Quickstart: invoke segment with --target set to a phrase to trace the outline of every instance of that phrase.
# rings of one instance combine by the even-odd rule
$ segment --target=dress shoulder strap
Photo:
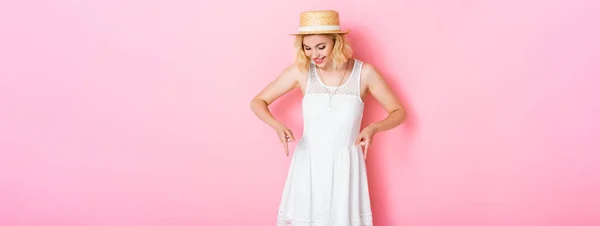
[[[361,91],[361,80],[362,68],[363,62],[357,59],[355,59],[354,62],[354,66],[352,72],[353,73],[351,78],[353,82],[352,87],[353,91],[354,89],[354,94],[360,97]]]
[[[315,71],[316,69],[314,64],[310,63],[308,69],[308,77],[307,82],[305,94],[316,92],[314,91],[319,89],[318,79],[317,81],[316,79],[316,73]]]

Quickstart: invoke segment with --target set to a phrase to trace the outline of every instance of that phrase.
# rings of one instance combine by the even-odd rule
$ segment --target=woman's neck
[[[320,70],[325,72],[328,73],[335,72],[344,71],[346,67],[347,67],[350,62],[350,60],[347,61],[347,62],[341,65],[340,64],[338,68],[334,68],[333,66],[333,62],[329,62],[325,67],[321,67]]]
[[[325,67],[321,67],[320,70],[325,72],[329,72],[328,73],[336,70],[332,67],[334,66],[330,64],[326,65]]]

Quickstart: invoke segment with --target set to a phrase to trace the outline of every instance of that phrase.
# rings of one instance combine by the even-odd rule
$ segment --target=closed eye
[[[320,50],[324,50],[326,47],[327,46],[323,44],[319,44],[318,46],[317,44],[317,48]],[[305,45],[304,48],[304,49],[308,51],[309,50],[311,50],[311,48]]]

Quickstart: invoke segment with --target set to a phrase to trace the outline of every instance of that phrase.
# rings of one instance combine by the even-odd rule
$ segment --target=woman
[[[302,109],[304,120],[304,132],[293,154],[279,209],[277,225],[348,225],[357,226],[372,225],[372,219],[365,163],[369,147],[376,133],[391,129],[401,124],[405,118],[405,111],[382,77],[373,66],[352,57],[352,50],[345,37],[350,31],[340,31],[338,12],[330,10],[303,12],[300,17],[301,21],[295,44],[298,52],[295,63],[289,66],[284,72],[261,91],[251,102],[251,107],[256,116],[275,130],[284,147],[285,155],[289,156],[288,143],[296,140],[295,136],[284,124],[273,117],[267,107],[278,98],[293,89],[300,88],[303,94]],[[383,120],[369,125],[360,131],[365,97],[370,93],[390,114]]]

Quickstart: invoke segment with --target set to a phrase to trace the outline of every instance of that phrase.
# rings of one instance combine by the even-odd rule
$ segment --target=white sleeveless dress
[[[364,104],[360,96],[360,79],[362,67],[362,61],[356,60],[348,78],[338,89],[331,99],[331,110],[329,94],[326,89],[333,94],[335,87],[326,86],[316,74],[316,68],[314,64],[310,64],[307,86],[302,102],[302,112],[304,123],[304,131],[297,145],[292,157],[279,208],[277,226],[372,226],[372,217],[366,170],[361,146],[355,145],[360,129],[362,119]]]

